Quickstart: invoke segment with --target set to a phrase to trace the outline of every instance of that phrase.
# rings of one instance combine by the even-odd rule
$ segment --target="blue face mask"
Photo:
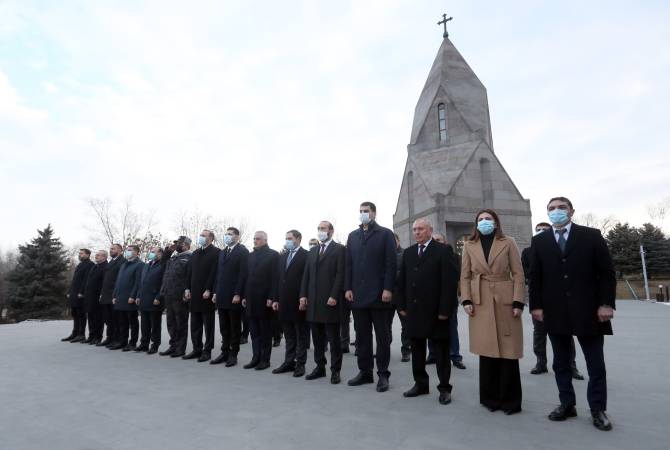
[[[197,243],[199,247],[205,247],[207,241],[206,237],[202,236],[199,236],[197,240]]]
[[[295,241],[286,239],[288,240],[285,241],[285,246],[288,251],[292,251],[296,248],[295,243]]]
[[[557,208],[548,212],[548,216],[552,224],[560,226],[566,224],[570,219],[568,215],[568,211],[564,209]]]
[[[359,218],[360,222],[365,225],[369,224],[371,221],[370,214],[367,212],[362,212],[361,214],[360,212]]]
[[[151,261],[155,260],[156,256],[156,253],[152,252],[150,252],[147,254],[147,258],[150,262]]]
[[[133,254],[131,250],[125,250],[124,253],[124,258],[127,259],[128,259],[132,258]]]
[[[231,246],[233,243],[233,238],[231,235],[226,234],[223,238],[224,240],[224,244],[228,246]]]
[[[488,235],[492,233],[495,229],[495,223],[493,220],[487,219],[482,219],[484,220],[480,220],[477,224],[477,228],[480,233],[484,235]]]

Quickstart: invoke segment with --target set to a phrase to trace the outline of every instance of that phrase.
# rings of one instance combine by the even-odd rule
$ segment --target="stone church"
[[[412,243],[412,223],[415,218],[428,217],[432,221],[436,232],[443,232],[451,244],[460,251],[464,237],[472,232],[475,213],[482,208],[492,208],[499,213],[504,233],[515,238],[520,249],[529,245],[532,234],[530,201],[522,196],[494,152],[486,89],[467,63],[449,39],[445,31],[445,35],[416,106],[405,168],[393,222],[394,231],[399,235],[403,248]]]

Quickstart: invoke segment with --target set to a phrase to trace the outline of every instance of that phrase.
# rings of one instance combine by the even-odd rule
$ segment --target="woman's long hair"
[[[487,213],[491,215],[496,223],[495,236],[498,240],[504,237],[500,220],[498,214],[494,210],[490,209],[481,209],[475,216],[474,221],[473,230],[469,238],[470,241],[478,241],[480,236],[478,230],[477,225],[479,216],[483,213]]]

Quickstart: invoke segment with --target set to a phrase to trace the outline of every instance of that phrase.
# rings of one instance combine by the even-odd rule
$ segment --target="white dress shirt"
[[[572,222],[569,222],[566,226],[561,229],[563,229],[567,231],[564,233],[564,237],[566,241],[567,242],[570,232],[572,224]],[[556,242],[558,242],[560,234],[558,233],[558,229],[553,226],[552,227],[552,231],[553,231]]]

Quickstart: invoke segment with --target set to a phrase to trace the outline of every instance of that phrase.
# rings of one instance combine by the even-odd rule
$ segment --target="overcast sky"
[[[440,14],[450,8],[450,38],[488,89],[495,152],[523,195],[530,199],[535,221],[543,219],[546,200],[556,194],[570,196],[579,212],[589,212],[639,224],[647,220],[646,206],[670,195],[670,160],[667,144],[670,60],[670,7],[667,2],[539,1],[266,1],[33,2],[0,0],[0,190],[2,197],[0,248],[9,249],[29,239],[50,222],[66,244],[88,242],[93,219],[85,199],[95,197],[119,202],[131,195],[138,208],[157,210],[158,230],[172,236],[178,211],[196,209],[207,214],[245,218],[269,233],[271,246],[281,246],[285,230],[296,227],[311,238],[320,219],[331,219],[343,236],[357,225],[359,202],[368,199],[378,204],[378,222],[390,228],[403,172],[415,105],[441,41]]]

